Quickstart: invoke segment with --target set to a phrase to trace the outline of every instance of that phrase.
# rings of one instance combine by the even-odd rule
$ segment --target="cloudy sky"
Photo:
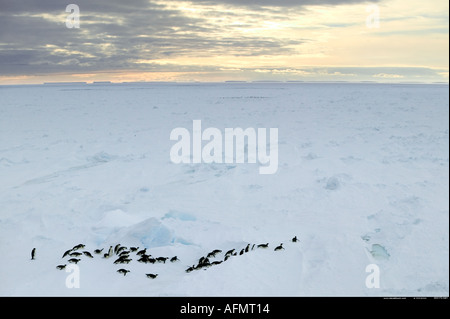
[[[306,81],[329,80],[333,81],[448,82],[449,21],[448,16],[449,4],[447,0],[238,0],[63,0],[0,0],[0,84],[37,83],[59,81],[196,81],[257,80]],[[66,12],[66,6],[70,3],[76,4],[80,11],[79,28],[67,28],[66,19],[74,23],[72,12]]]

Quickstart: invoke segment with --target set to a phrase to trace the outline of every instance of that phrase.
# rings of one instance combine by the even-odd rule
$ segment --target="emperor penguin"
[[[31,260],[34,260],[35,258],[36,248],[33,248],[31,252]]]

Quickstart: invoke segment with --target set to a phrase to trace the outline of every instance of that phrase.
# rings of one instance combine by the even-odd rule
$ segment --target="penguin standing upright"
[[[112,256],[113,254],[113,249],[111,245],[107,254],[105,254],[105,258],[108,258]]]
[[[36,248],[33,248],[31,252],[31,260],[34,260],[35,258]]]

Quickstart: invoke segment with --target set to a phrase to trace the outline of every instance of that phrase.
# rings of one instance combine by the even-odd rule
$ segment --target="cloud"
[[[404,78],[404,76],[399,74],[391,74],[383,73],[379,73],[374,75],[373,76],[373,77],[378,78],[389,79],[393,79]]]
[[[118,0],[77,1],[80,8],[80,29],[68,29],[65,25],[66,15],[64,2],[53,0],[40,1],[38,6],[35,1],[17,0],[0,0],[2,7],[0,15],[0,74],[5,75],[32,74],[66,72],[87,72],[115,70],[129,70],[144,71],[153,70],[158,60],[175,56],[179,57],[186,56],[207,57],[220,55],[225,52],[229,55],[240,56],[252,56],[295,53],[291,46],[302,44],[301,40],[289,40],[257,35],[224,35],[218,26],[212,24],[204,18],[188,16],[185,12],[142,0],[134,1],[135,7]],[[154,63],[133,63],[143,59],[156,62]]]
[[[441,77],[449,71],[426,68],[347,68],[299,67],[298,59],[304,59],[306,65],[312,58],[319,65],[326,56],[334,53],[335,47],[328,47],[328,40],[338,36],[337,30],[352,30],[364,25],[366,11],[351,12],[345,7],[341,7],[340,14],[335,16],[335,6],[375,3],[380,1],[344,0],[176,0],[76,0],[72,1],[52,0],[0,0],[0,76],[14,78],[22,76],[61,74],[92,74],[106,72],[222,72],[238,72],[253,75],[273,76],[288,79],[295,77],[365,78],[396,79],[388,75],[423,77]],[[64,10],[71,1],[80,7],[80,29],[68,29],[65,24],[68,13]],[[399,32],[395,30],[381,29],[371,33],[372,37],[381,32]],[[442,33],[449,33],[447,27],[436,30]],[[320,4],[328,7],[324,8],[309,9]],[[342,15],[350,16],[354,19],[342,19]],[[442,14],[432,18],[442,20]],[[354,64],[361,66],[361,59]],[[389,17],[383,17],[385,25]]]
[[[258,69],[247,68],[241,71],[249,73],[257,73],[272,79],[283,80],[296,80],[313,81],[317,80],[324,81],[328,80],[351,81],[369,81],[374,80],[386,81],[405,80],[405,79],[421,81],[433,81],[439,78],[444,80],[448,73],[440,69],[433,69],[425,67],[306,67],[302,68],[256,68]]]
[[[61,1],[63,0],[0,0],[0,12],[8,14],[15,13],[49,13],[51,14],[59,12],[65,12],[65,8],[69,3],[73,3],[79,6],[83,11],[98,12],[120,13],[136,11],[140,8],[146,8],[150,6],[154,7],[158,7],[158,5],[147,0],[131,0],[126,2],[118,0],[97,0],[93,1],[87,0]]]
[[[220,0],[216,1],[210,0],[193,0],[192,3],[215,4],[219,3],[232,5],[237,6],[249,6],[282,7],[298,7],[302,6],[323,5],[331,5],[333,6],[345,4],[372,3],[378,2],[381,0],[373,0],[369,1],[365,0]]]

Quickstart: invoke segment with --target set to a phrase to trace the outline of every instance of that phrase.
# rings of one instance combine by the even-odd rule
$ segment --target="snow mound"
[[[118,228],[127,227],[137,223],[138,219],[132,215],[128,214],[120,209],[115,209],[110,211],[105,212],[104,215],[96,225],[93,229],[110,228]]]
[[[139,241],[145,247],[151,248],[156,247],[165,246],[171,244],[174,240],[174,233],[170,229],[165,226],[157,219],[152,217],[147,219],[128,228],[124,231],[124,235],[118,234],[119,242],[125,242],[129,241],[132,242]]]

